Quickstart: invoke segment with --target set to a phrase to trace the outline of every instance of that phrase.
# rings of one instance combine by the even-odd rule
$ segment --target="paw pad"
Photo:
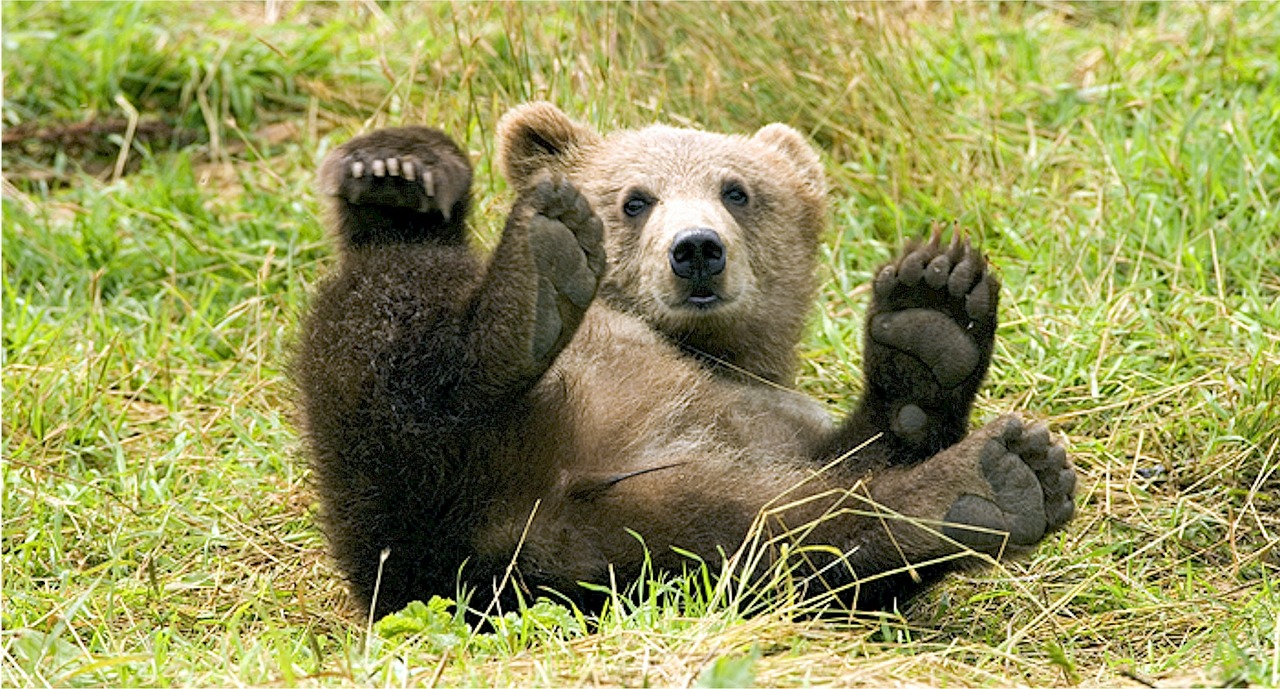
[[[529,241],[539,276],[535,332],[532,355],[536,361],[547,360],[565,346],[595,295],[599,279],[604,271],[603,226],[584,196],[564,177],[547,177],[536,184],[516,204],[525,205],[533,212],[528,222]]]
[[[867,325],[865,359],[870,404],[879,410],[879,424],[900,442],[920,453],[916,459],[923,459],[961,439],[967,429],[969,409],[990,361],[995,331],[999,282],[987,269],[985,257],[959,236],[944,246],[937,231],[927,243],[911,245],[899,260],[882,268],[873,282],[873,300]]]
[[[965,494],[956,499],[945,516],[944,535],[969,547],[995,553],[1006,543],[1015,548],[1034,545],[1048,533],[1061,527],[1074,515],[1075,474],[1067,460],[1065,449],[1053,441],[1046,426],[1038,424],[1028,429],[1015,417],[1010,417],[999,434],[987,440],[979,450],[978,461],[981,474],[990,490],[986,495]]]

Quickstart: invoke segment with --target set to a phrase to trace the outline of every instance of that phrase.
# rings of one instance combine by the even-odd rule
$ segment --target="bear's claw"
[[[373,159],[367,163],[363,160],[350,161],[349,174],[350,183],[342,186],[343,196],[350,203],[360,205],[380,205],[414,207],[420,212],[426,213],[436,207],[436,193],[434,176],[428,166],[422,168],[420,181],[418,172],[420,163],[409,157],[401,158],[390,157]],[[389,178],[400,178],[404,181],[417,184],[391,189],[376,190],[374,186],[380,183],[365,178],[366,168],[372,177],[385,180],[384,184],[393,183]],[[452,202],[438,204],[438,209],[448,221]]]
[[[471,181],[470,168],[451,145],[443,146],[439,133],[420,127],[406,127],[378,131],[353,139],[331,153],[322,166],[320,174],[321,189],[325,193],[339,198],[354,206],[382,206],[390,208],[412,209],[422,213],[437,211],[449,221],[457,203],[468,191]]]

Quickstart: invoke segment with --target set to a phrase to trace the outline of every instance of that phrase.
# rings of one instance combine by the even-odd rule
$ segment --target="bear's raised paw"
[[[540,181],[517,201],[517,214],[523,204],[531,213],[527,225],[531,250],[538,273],[538,295],[532,356],[535,361],[546,362],[568,342],[595,295],[599,279],[604,271],[603,226],[585,198],[566,178],[549,177]]]
[[[918,448],[919,460],[964,437],[969,408],[989,364],[996,325],[999,282],[987,269],[985,257],[957,234],[948,247],[942,244],[936,230],[929,242],[910,246],[901,259],[882,268],[875,278],[866,339],[866,374],[868,382],[868,400],[880,410],[885,428],[906,445]]]
[[[358,137],[342,145],[327,156],[320,170],[321,191],[354,206],[412,210],[424,214],[436,211],[448,222],[455,213],[471,185],[471,169],[463,154],[447,136],[435,130],[423,127],[405,127],[380,130]]]
[[[902,352],[925,365],[941,388],[953,389],[970,377],[982,363],[982,346],[994,333],[996,300],[998,284],[986,270],[986,259],[957,235],[949,247],[940,247],[940,234],[935,232],[929,243],[910,249],[902,259],[881,269],[874,282],[875,304],[870,333],[875,343]]]

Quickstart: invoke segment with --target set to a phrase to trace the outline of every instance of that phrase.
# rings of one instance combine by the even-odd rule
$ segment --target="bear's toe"
[[[956,236],[948,246],[942,246],[939,232],[935,232],[927,243],[911,246],[900,260],[881,269],[873,282],[873,292],[877,301],[876,310],[881,313],[916,308],[927,308],[943,312],[967,328],[971,322],[986,324],[994,322],[998,281],[988,271],[985,257],[966,240]]]
[[[532,204],[536,215],[550,220],[567,229],[576,240],[576,250],[564,245],[563,250],[579,253],[585,258],[585,265],[596,279],[604,273],[605,257],[603,246],[603,225],[592,209],[586,198],[566,177],[547,175],[534,186],[528,202]]]

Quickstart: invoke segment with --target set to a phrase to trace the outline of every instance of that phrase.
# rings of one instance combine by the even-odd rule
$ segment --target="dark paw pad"
[[[564,345],[594,297],[599,279],[605,268],[602,224],[592,211],[588,202],[569,181],[563,178],[549,178],[539,181],[524,200],[532,206],[534,213],[528,223],[530,245],[539,275],[539,287],[533,353],[535,360],[545,359]]]
[[[928,415],[918,406],[914,404],[905,404],[898,410],[893,419],[891,427],[894,432],[900,436],[911,438],[921,435],[926,432],[929,421]]]
[[[965,546],[988,552],[998,552],[1004,544],[1017,548],[1035,544],[1048,533],[1064,525],[1074,514],[1075,475],[1067,460],[1065,450],[1053,441],[1046,427],[1039,424],[1027,429],[1015,418],[1010,418],[999,436],[989,439],[982,447],[978,457],[981,473],[990,489],[987,495],[964,494],[952,504],[945,517],[944,534]]]
[[[870,323],[870,336],[874,342],[917,360],[927,368],[938,385],[945,390],[956,388],[984,368],[984,359],[994,333],[999,282],[987,270],[985,258],[957,235],[948,248],[940,246],[940,233],[935,232],[929,243],[912,248],[899,262],[884,267],[875,278],[873,313]]]
[[[873,299],[866,328],[865,355],[867,386],[866,407],[871,410],[878,426],[916,454],[903,460],[921,460],[960,440],[967,430],[969,409],[989,364],[994,340],[999,282],[987,269],[985,258],[966,241],[957,238],[945,247],[936,232],[928,243],[910,245],[902,258],[880,270],[873,284]]]
[[[872,317],[870,333],[875,342],[899,351],[914,358],[927,367],[938,384],[945,389],[953,389],[974,373],[980,362],[980,353],[974,342],[949,315],[938,311],[917,308],[880,314]]]

